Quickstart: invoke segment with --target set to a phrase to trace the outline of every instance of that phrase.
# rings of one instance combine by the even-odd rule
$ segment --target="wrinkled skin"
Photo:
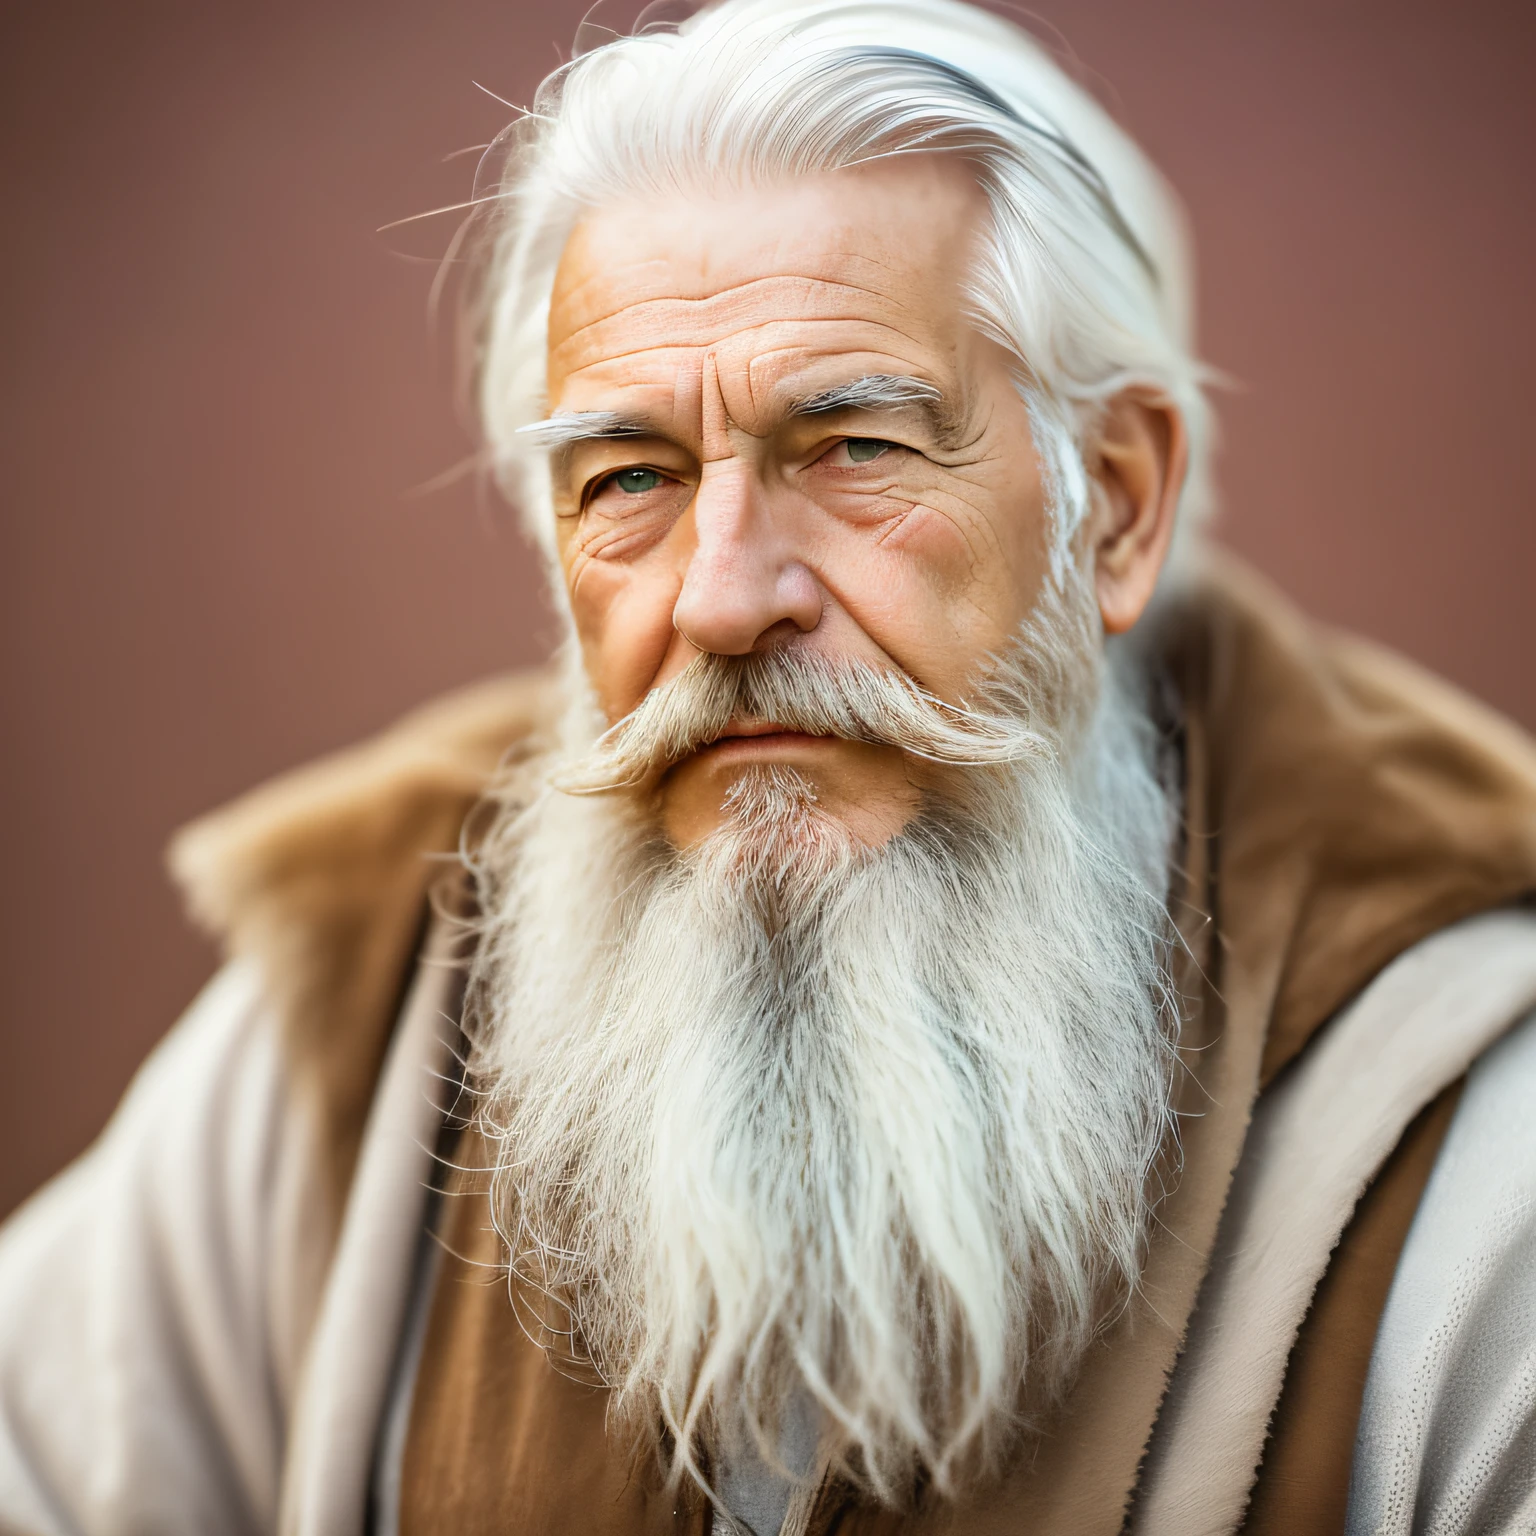
[[[901,668],[942,699],[961,700],[984,660],[1004,647],[1037,601],[1050,560],[1046,492],[1008,354],[966,319],[961,285],[987,208],[964,166],[938,156],[914,156],[756,190],[603,206],[576,226],[560,261],[552,299],[547,376],[550,413],[615,412],[640,431],[574,442],[552,456],[559,552],[587,669],[607,718],[617,720],[704,650],[731,655],[784,644]],[[728,787],[749,763],[793,765],[860,842],[874,847],[904,826],[936,771],[891,748],[771,730],[773,722],[745,721],[671,770],[659,788],[663,821],[671,840],[686,847],[718,827]],[[1142,392],[1112,401],[1089,466],[1097,491],[1084,542],[1106,631],[1126,630],[1145,608],[1167,549],[1185,454],[1178,415]],[[805,413],[796,404],[869,375],[920,380],[940,399]]]

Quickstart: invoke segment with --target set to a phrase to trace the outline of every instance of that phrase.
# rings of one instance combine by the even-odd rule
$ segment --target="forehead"
[[[589,409],[596,399],[673,390],[681,374],[697,374],[707,356],[731,394],[732,417],[742,422],[783,384],[813,385],[842,372],[939,374],[951,368],[964,331],[963,286],[971,243],[985,213],[985,201],[963,165],[925,154],[756,189],[635,199],[593,210],[575,228],[562,255],[552,295],[549,334],[549,395],[551,408]]]

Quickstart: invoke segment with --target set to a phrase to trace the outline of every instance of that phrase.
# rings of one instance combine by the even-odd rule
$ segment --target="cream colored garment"
[[[1535,1017],[1487,1052],[1472,1072],[1408,1237],[1375,1345],[1366,1387],[1349,1506],[1348,1536],[1466,1536],[1486,1532],[1536,1532],[1536,1022]]]
[[[1491,913],[1444,929],[1394,961],[1358,999],[1329,1025],[1257,1106],[1207,1275],[1150,1447],[1131,1528],[1139,1536],[1228,1536],[1239,1529],[1294,1340],[1331,1253],[1364,1190],[1415,1115],[1536,1004],[1536,915],[1524,910]]]
[[[147,1062],[101,1141],[0,1231],[0,1530],[34,1536],[202,1536],[279,1531],[285,1536],[362,1536],[372,1451],[399,1334],[426,1183],[446,1044],[437,998],[446,973],[425,968],[391,1049],[301,1387],[292,1343],[303,1331],[299,1269],[306,1204],[303,1121],[285,1091],[274,1021],[263,1005],[260,978],[247,964],[226,968]],[[1355,1490],[1413,1511],[1428,1487],[1425,1457],[1383,1456],[1365,1421]],[[1479,1452],[1478,1381],[1421,1381],[1430,1403],[1456,1400],[1461,1463]],[[1400,1292],[1434,1308],[1438,1273],[1455,1269],[1405,1256],[1382,1335],[1395,1316]],[[1379,1361],[1373,1365],[1369,1413],[1399,1400]],[[1476,1357],[1476,1319],[1462,1325],[1447,1361]],[[1528,1158],[1536,1155],[1536,1113],[1510,1128]],[[1536,1105],[1536,1051],[1521,1057],[1532,1077],[1509,1090]],[[1494,916],[1523,955],[1533,942],[1529,930]],[[1497,1360],[1533,1345],[1529,1331],[1519,1341],[1500,1334]],[[1475,1147],[1460,1160],[1474,1184],[1484,1176]],[[1452,1005],[1440,1027],[1453,1034],[1467,1025]],[[1494,1532],[1529,1528],[1510,1523],[1443,1528]],[[1489,959],[1460,982],[1474,993]],[[1375,1109],[1362,1082],[1358,1113]],[[1443,1529],[1411,1519],[1402,1530]]]
[[[302,1134],[284,1092],[275,1021],[263,1007],[260,977],[249,964],[235,963],[220,973],[142,1068],[105,1133],[87,1154],[12,1217],[0,1237],[0,1527],[9,1532],[110,1536],[240,1536],[274,1530],[293,1374],[279,1343],[293,1331],[283,1313],[291,1255],[273,1224],[288,1182],[303,1171]]]

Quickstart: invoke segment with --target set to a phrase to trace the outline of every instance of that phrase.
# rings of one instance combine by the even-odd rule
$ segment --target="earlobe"
[[[1110,401],[1100,428],[1094,474],[1097,492],[1089,529],[1097,599],[1105,632],[1113,634],[1131,629],[1150,600],[1170,544],[1187,462],[1187,437],[1181,413],[1166,399],[1141,390],[1128,390]]]

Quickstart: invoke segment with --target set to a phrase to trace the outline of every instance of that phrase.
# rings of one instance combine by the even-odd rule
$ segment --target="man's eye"
[[[889,442],[877,439],[849,438],[843,442],[849,460],[856,465],[870,462],[887,452],[893,446]]]
[[[656,490],[662,483],[663,477],[658,471],[646,468],[629,468],[619,471],[610,477],[610,483],[625,494],[637,495]]]

